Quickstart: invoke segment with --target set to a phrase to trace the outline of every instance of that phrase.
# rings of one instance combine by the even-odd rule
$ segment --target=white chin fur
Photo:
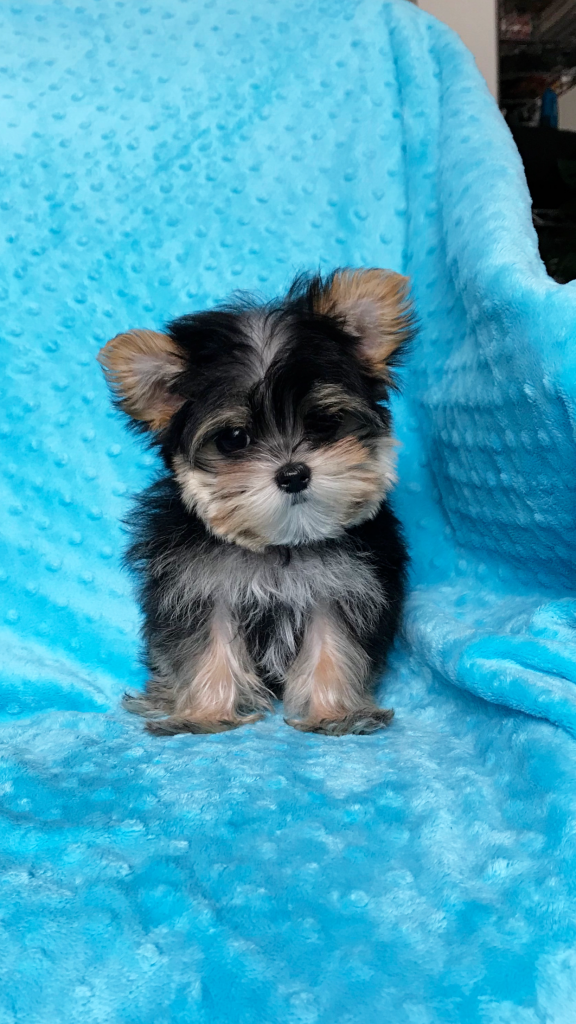
[[[380,441],[377,453],[368,466],[358,467],[358,473],[333,473],[331,459],[321,452],[310,452],[306,460],[312,469],[311,483],[305,492],[297,496],[287,495],[280,491],[273,479],[279,466],[276,460],[263,459],[251,465],[249,482],[243,487],[241,478],[235,497],[219,493],[218,475],[194,468],[179,454],[174,460],[174,470],[186,508],[198,514],[210,531],[223,539],[254,551],[261,551],[270,546],[298,546],[341,536],[345,529],[372,518],[377,512],[381,502],[396,482],[396,442],[388,436]]]

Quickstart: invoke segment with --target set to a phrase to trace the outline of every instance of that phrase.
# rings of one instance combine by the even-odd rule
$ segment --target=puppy
[[[327,734],[368,733],[390,724],[394,711],[376,707],[371,690],[396,633],[404,590],[407,556],[399,525],[385,499],[396,480],[396,455],[387,398],[394,383],[392,366],[414,330],[407,279],[387,270],[341,270],[324,279],[298,277],[284,299],[264,305],[243,297],[231,304],[176,319],[164,333],[143,329],[129,331],[110,340],[98,356],[118,407],[159,447],[167,473],[140,496],[129,520],[134,538],[126,559],[139,578],[149,679],[143,694],[125,697],[125,707],[148,718],[147,728],[155,734],[214,733],[256,721],[282,695],[288,724],[300,730]]]

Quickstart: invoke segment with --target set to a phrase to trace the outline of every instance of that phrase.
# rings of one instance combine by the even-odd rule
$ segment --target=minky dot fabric
[[[470,55],[452,32],[405,0],[82,0],[19,0],[0,10],[0,1024],[565,1024],[576,1020],[576,702],[575,505],[576,285],[556,285],[540,262],[522,165],[508,130]],[[393,406],[399,449],[399,481],[393,499],[411,550],[411,575],[402,633],[380,685],[379,699],[397,712],[390,729],[370,736],[325,737],[298,733],[284,724],[280,708],[260,723],[221,735],[154,738],[119,706],[124,690],[144,685],[134,584],[121,565],[130,498],[159,473],[157,458],[112,409],[95,355],[109,337],[133,327],[161,328],[165,321],[223,300],[236,289],[280,295],[297,272],[344,266],[387,267],[410,276],[419,325]]]

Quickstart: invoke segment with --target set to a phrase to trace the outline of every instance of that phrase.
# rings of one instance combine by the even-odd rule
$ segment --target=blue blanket
[[[554,285],[540,263],[520,157],[472,59],[451,32],[404,0],[145,0],[141,2],[24,0],[1,8],[0,303],[1,727],[0,1024],[571,1024],[576,1013],[576,702],[575,501],[576,287]],[[128,498],[151,478],[157,465],[111,409],[95,355],[107,338],[128,327],[152,327],[246,287],[273,296],[299,269],[348,265],[386,266],[412,275],[421,328],[394,412],[402,449],[396,503],[412,548],[412,585],[401,642],[381,686],[397,717],[387,733],[338,739],[296,733],[276,715],[253,727],[217,736],[153,738],[118,707],[124,688],[141,685],[137,608],[120,563]]]

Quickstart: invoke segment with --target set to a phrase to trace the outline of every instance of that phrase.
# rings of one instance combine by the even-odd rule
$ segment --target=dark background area
[[[563,131],[554,126],[554,95],[560,97],[576,86],[576,0],[499,0],[500,106],[513,133],[524,163],[533,202],[533,219],[539,238],[541,254],[551,276],[562,283],[576,278],[576,131]]]

